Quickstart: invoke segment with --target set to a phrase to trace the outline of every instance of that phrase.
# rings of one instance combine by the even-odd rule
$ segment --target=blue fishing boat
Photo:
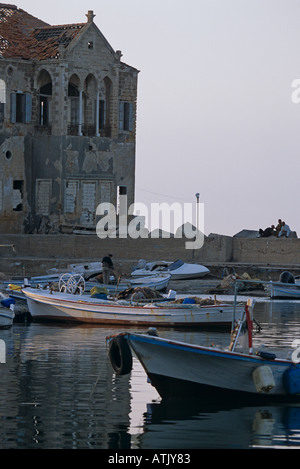
[[[132,353],[140,361],[151,383],[156,389],[162,398],[200,398],[204,396],[216,396],[220,398],[230,398],[245,397],[249,403],[257,398],[267,400],[293,400],[300,401],[300,381],[299,350],[294,349],[289,358],[277,358],[273,352],[254,350],[252,340],[253,316],[253,308],[247,304],[244,317],[233,331],[229,346],[225,349],[212,346],[208,347],[158,337],[152,329],[149,334],[125,333],[107,338],[111,364],[116,373],[122,375],[130,372],[132,365]]]

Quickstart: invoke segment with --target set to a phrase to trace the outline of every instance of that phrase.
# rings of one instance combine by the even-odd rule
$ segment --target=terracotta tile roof
[[[67,47],[70,43],[80,32],[83,27],[87,23],[81,23],[79,24],[64,25],[50,26],[41,28],[37,28],[31,33],[30,38],[32,41],[33,46],[30,52],[30,58],[41,60],[45,59],[58,57],[59,53],[59,46],[64,45],[62,46]]]
[[[67,47],[70,43],[79,33],[86,23],[82,23],[66,25],[51,26],[44,22],[30,15],[26,12],[18,8],[14,5],[4,4],[0,4],[0,57],[7,58],[14,58],[33,59],[40,60],[57,57],[59,53],[59,45]]]

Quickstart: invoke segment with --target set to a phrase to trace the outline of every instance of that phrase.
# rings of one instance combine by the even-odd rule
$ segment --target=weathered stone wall
[[[25,142],[23,136],[13,136],[7,139],[5,135],[0,135],[0,230],[9,233],[15,232],[22,234],[24,214],[26,214],[28,209],[27,203],[25,179],[25,169],[24,154]]]
[[[65,266],[71,262],[100,261],[105,254],[113,253],[115,262],[127,269],[129,265],[133,265],[140,259],[145,259],[146,261],[163,260],[173,261],[179,258],[187,262],[206,264],[212,266],[223,266],[234,264],[273,266],[300,266],[300,239],[242,239],[216,235],[207,237],[202,248],[195,250],[186,249],[186,239],[167,238],[133,239],[100,239],[95,235],[0,235],[0,245],[6,245],[15,244],[15,253],[9,246],[0,248],[0,271],[15,275],[44,274],[47,268]]]
[[[134,202],[137,82],[138,73],[136,69],[121,62],[121,53],[113,50],[93,21],[93,14],[89,11],[87,24],[67,50],[61,45],[57,57],[43,60],[2,59],[0,64],[1,96],[4,114],[0,122],[0,233],[56,233],[61,231],[61,227],[90,228],[96,225],[95,213],[99,203],[108,201],[116,207],[118,186],[126,190],[128,207]],[[130,129],[120,126],[120,100],[130,104]],[[100,101],[105,108],[105,122],[100,125]],[[47,109],[47,122],[41,120],[42,101]],[[20,97],[26,99],[26,111],[21,104]],[[71,117],[71,107],[76,116]],[[21,108],[24,115],[20,118]]]
[[[255,263],[262,263],[266,264],[270,263],[275,264],[300,264],[300,239],[297,238],[283,239],[273,237],[267,238],[244,238],[232,237],[233,249],[232,262]]]

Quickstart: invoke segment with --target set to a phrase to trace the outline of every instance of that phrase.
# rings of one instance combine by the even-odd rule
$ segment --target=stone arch
[[[45,69],[41,69],[37,76],[37,84],[36,88],[41,92],[44,94],[48,95],[52,95],[52,79],[50,73]]]
[[[81,81],[77,74],[73,74],[69,79],[68,84],[68,97],[70,97],[79,96],[79,92],[81,87]]]

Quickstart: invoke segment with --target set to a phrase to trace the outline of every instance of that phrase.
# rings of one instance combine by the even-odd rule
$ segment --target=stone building
[[[136,128],[136,110],[138,70],[122,62],[120,50],[115,52],[94,22],[93,10],[86,13],[87,20],[82,23],[51,26],[13,5],[0,4],[0,233],[47,233],[70,232],[75,229],[94,230],[96,225],[96,208],[100,202],[109,202],[117,206],[119,194],[126,194],[128,206],[134,202]]]

